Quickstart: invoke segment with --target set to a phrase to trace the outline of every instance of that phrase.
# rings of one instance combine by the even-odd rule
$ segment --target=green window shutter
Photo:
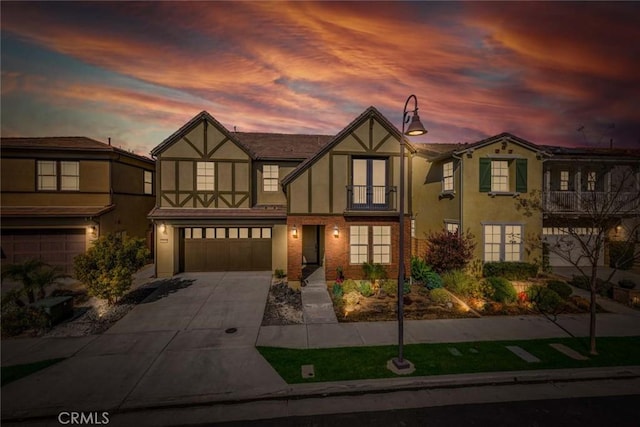
[[[527,192],[527,159],[516,159],[516,192],[525,193]]]
[[[479,158],[479,192],[491,192],[491,159],[485,158]]]

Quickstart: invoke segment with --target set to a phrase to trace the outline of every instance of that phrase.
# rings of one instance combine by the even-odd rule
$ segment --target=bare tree
[[[640,189],[638,161],[625,165],[590,167],[590,172],[606,178],[604,188],[597,188],[594,180],[589,179],[586,188],[580,191],[532,193],[528,198],[520,197],[516,208],[524,210],[525,215],[532,215],[534,211],[542,211],[547,222],[552,225],[556,232],[552,239],[539,236],[534,242],[575,268],[589,285],[590,297],[590,320],[589,333],[591,354],[596,355],[596,298],[599,290],[599,284],[607,284],[621,266],[632,264],[640,259],[640,245],[638,239],[640,231]],[[612,259],[610,265],[611,269],[608,275],[598,280],[599,266],[604,255],[605,247],[612,237],[628,248],[618,259]]]

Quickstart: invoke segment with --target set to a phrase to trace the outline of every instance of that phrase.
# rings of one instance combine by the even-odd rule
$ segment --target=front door
[[[320,240],[319,236],[320,230],[320,226],[314,225],[303,225],[302,236],[302,248],[303,264],[320,264]]]

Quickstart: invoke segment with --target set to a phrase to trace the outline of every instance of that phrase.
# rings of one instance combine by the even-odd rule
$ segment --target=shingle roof
[[[535,151],[544,151],[544,147],[532,143],[526,140],[506,132],[504,133],[498,134],[473,143],[457,144],[415,144],[417,151],[423,154],[432,161],[435,161],[449,157],[454,154],[458,154],[494,143],[503,139],[507,138],[523,146]]]
[[[0,140],[0,148],[5,149],[49,150],[75,151],[96,152],[111,152],[134,157],[147,162],[153,162],[153,160],[147,157],[133,153],[117,147],[86,137],[2,137]]]
[[[286,218],[286,212],[285,208],[281,206],[264,208],[258,207],[241,209],[237,208],[229,209],[210,208],[212,209],[174,208],[155,208],[149,213],[148,217],[152,219],[213,219],[217,218],[238,220],[239,219],[278,218],[282,219]]]
[[[2,206],[2,216],[5,217],[93,217],[102,215],[114,209],[116,205],[110,205],[106,206],[15,206]]]
[[[303,160],[311,156],[331,141],[334,136],[328,135],[281,134],[273,133],[260,133],[238,132],[233,134],[237,139],[251,150],[254,154],[256,159],[278,159]]]

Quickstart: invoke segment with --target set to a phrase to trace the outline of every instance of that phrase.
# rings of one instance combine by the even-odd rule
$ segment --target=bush
[[[569,283],[574,286],[580,289],[587,290],[591,289],[590,288],[590,279],[587,277],[580,275],[573,275],[572,278]]]
[[[484,264],[483,273],[484,277],[502,277],[511,280],[522,280],[537,276],[538,270],[538,266],[532,263],[520,262],[488,262]]]
[[[517,292],[514,286],[507,279],[500,277],[490,277],[486,279],[487,283],[492,289],[492,299],[498,302],[503,303],[515,303],[517,299]]]
[[[619,281],[618,284],[621,288],[628,289],[634,289],[636,285],[636,283],[629,279],[623,279]]]
[[[283,269],[276,269],[274,273],[275,277],[279,279],[286,277],[286,274]]]
[[[19,299],[20,293],[9,291],[2,299],[1,319],[0,328],[3,335],[10,336],[18,335],[26,331],[32,330],[38,333],[46,329],[49,325],[49,318],[42,307],[27,306]]]
[[[609,249],[610,267],[623,270],[628,270],[632,268],[634,263],[634,243],[623,241],[613,241],[609,243]]]
[[[435,272],[430,271],[426,273],[424,284],[425,285],[427,289],[431,290],[439,288],[442,288],[443,286],[442,278]]]
[[[434,288],[436,289],[431,289],[429,292],[429,296],[432,301],[437,304],[445,304],[452,301],[452,298],[450,294],[443,288]]]
[[[386,294],[390,296],[394,296],[397,295],[397,282],[389,280],[383,280],[381,284],[381,288]]]
[[[342,286],[344,294],[347,294],[351,292],[359,292],[359,286],[357,282],[356,284],[356,281],[352,279],[346,279],[342,284]]]
[[[557,280],[551,280],[547,282],[547,288],[548,288],[556,292],[561,298],[566,300],[572,293],[572,289],[566,282]]]
[[[352,292],[346,293],[343,298],[344,303],[345,307],[345,311],[349,312],[354,310],[356,305],[360,302],[361,296],[359,292],[353,291]]]
[[[90,295],[107,300],[110,305],[117,301],[130,287],[132,283],[132,275],[144,265],[149,255],[144,239],[121,237],[111,234],[95,239],[93,246],[84,253],[77,256],[74,260],[74,266],[76,277],[86,285]]]
[[[403,295],[406,295],[410,293],[411,291],[411,283],[407,280],[403,282]]]
[[[365,278],[373,282],[380,279],[384,279],[387,277],[387,273],[386,269],[383,264],[375,263],[363,263],[362,267]]]
[[[596,290],[600,295],[605,296],[612,297],[613,291],[613,284],[610,282],[606,282],[600,278],[596,278]],[[574,286],[578,288],[590,291],[590,278],[580,275],[578,276],[573,276],[569,283]]]
[[[427,273],[431,272],[431,268],[427,265],[425,261],[417,257],[411,257],[411,276],[415,282],[426,284],[426,277]]]
[[[371,282],[362,280],[364,281],[360,281],[359,290],[359,291],[363,297],[369,297],[374,294],[371,284]]]
[[[427,252],[425,258],[425,262],[435,271],[441,274],[445,272],[460,269],[464,269],[473,257],[473,252],[476,246],[473,240],[473,235],[468,231],[465,233],[453,233],[443,229],[442,231],[429,234],[427,237]]]
[[[544,286],[538,285],[533,285],[528,288],[526,292],[529,300],[542,312],[552,313],[556,313],[564,306],[564,300],[554,291]]]
[[[486,288],[476,279],[459,270],[453,270],[442,275],[444,287],[455,294],[463,297],[476,298],[482,298],[487,295]]]
[[[332,287],[332,291],[333,297],[334,299],[338,299],[342,297],[344,293],[343,288],[341,284],[337,282],[335,282]]]

